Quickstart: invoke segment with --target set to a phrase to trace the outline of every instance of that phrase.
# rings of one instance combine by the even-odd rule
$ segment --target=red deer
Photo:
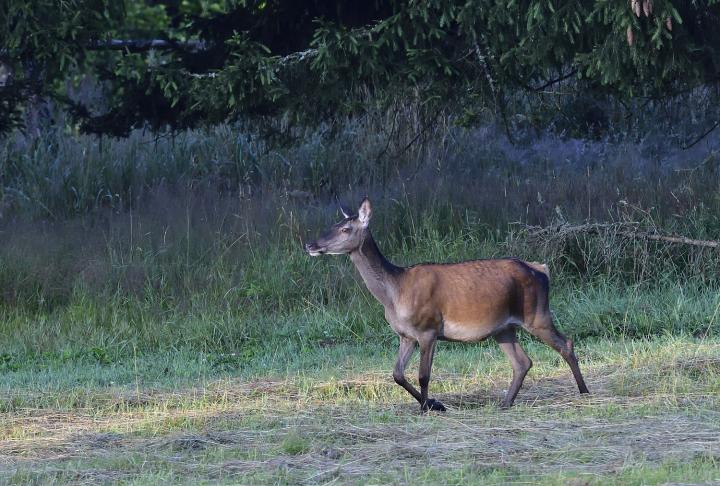
[[[445,411],[443,404],[427,396],[435,345],[438,340],[477,342],[493,336],[510,361],[513,371],[512,382],[501,404],[503,408],[511,407],[532,363],[518,342],[516,330],[521,327],[559,353],[570,366],[580,393],[588,393],[570,339],[565,338],[554,326],[549,307],[549,278],[546,266],[513,258],[476,260],[449,264],[425,263],[407,267],[396,267],[382,255],[369,229],[372,210],[370,201],[365,197],[356,215],[350,215],[343,210],[344,218],[314,242],[304,245],[310,256],[349,254],[368,289],[384,307],[386,319],[401,341],[392,378],[419,402],[422,411],[432,410]],[[419,369],[420,392],[404,378],[406,365],[418,344],[421,355]]]

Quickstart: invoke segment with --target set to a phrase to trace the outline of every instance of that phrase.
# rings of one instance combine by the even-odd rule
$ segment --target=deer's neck
[[[351,260],[353,261],[367,287],[374,296],[379,301],[386,307],[392,307],[394,299],[396,295],[398,282],[397,278],[403,269],[392,264],[383,256],[369,231],[361,247],[357,250],[350,253]]]

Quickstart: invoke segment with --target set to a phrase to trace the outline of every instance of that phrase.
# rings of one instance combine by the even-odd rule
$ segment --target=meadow
[[[546,133],[530,134],[517,145],[509,145],[495,127],[464,129],[443,118],[418,142],[412,129],[383,130],[384,123],[370,118],[348,121],[335,128],[300,133],[285,146],[276,146],[240,126],[223,126],[162,136],[136,131],[127,139],[101,139],[49,129],[36,136],[14,135],[0,142],[0,482],[14,484],[276,483],[619,484],[710,483],[720,481],[720,249],[629,237],[620,228],[713,241],[720,239],[719,138],[711,136],[688,150],[680,150],[659,133],[639,140],[585,140]],[[592,395],[580,397],[565,363],[554,352],[523,334],[523,345],[535,363],[511,411],[498,408],[512,370],[494,341],[476,345],[440,344],[430,388],[448,407],[448,413],[423,414],[391,377],[397,340],[346,257],[308,258],[301,245],[339,218],[337,199],[354,206],[366,194],[374,203],[373,233],[385,255],[396,264],[509,256],[548,262],[551,276],[551,305],[558,328],[572,338]],[[601,224],[595,232],[536,233],[533,227],[566,227],[587,222]],[[407,373],[417,375],[417,355]]]

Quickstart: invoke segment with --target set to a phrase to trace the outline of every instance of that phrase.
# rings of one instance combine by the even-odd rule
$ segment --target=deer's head
[[[310,256],[316,256],[324,254],[336,255],[352,253],[361,247],[366,236],[372,212],[371,204],[368,198],[364,198],[358,210],[357,215],[352,215],[347,211],[341,207],[344,217],[344,219],[337,223],[332,225],[326,232],[315,241],[306,244],[305,249]]]

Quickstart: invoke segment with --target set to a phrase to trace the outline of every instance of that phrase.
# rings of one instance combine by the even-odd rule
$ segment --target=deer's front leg
[[[400,343],[397,361],[393,373],[393,377],[396,383],[401,386],[413,396],[418,402],[422,404],[420,392],[408,382],[405,376],[405,368],[417,345],[416,341],[410,338],[400,336]]]
[[[421,394],[420,403],[423,412],[430,410],[441,411],[445,411],[446,409],[441,402],[433,399],[428,399],[428,391],[435,346],[438,338],[434,335],[430,335],[419,340],[421,354],[419,370],[419,381],[421,389]]]

